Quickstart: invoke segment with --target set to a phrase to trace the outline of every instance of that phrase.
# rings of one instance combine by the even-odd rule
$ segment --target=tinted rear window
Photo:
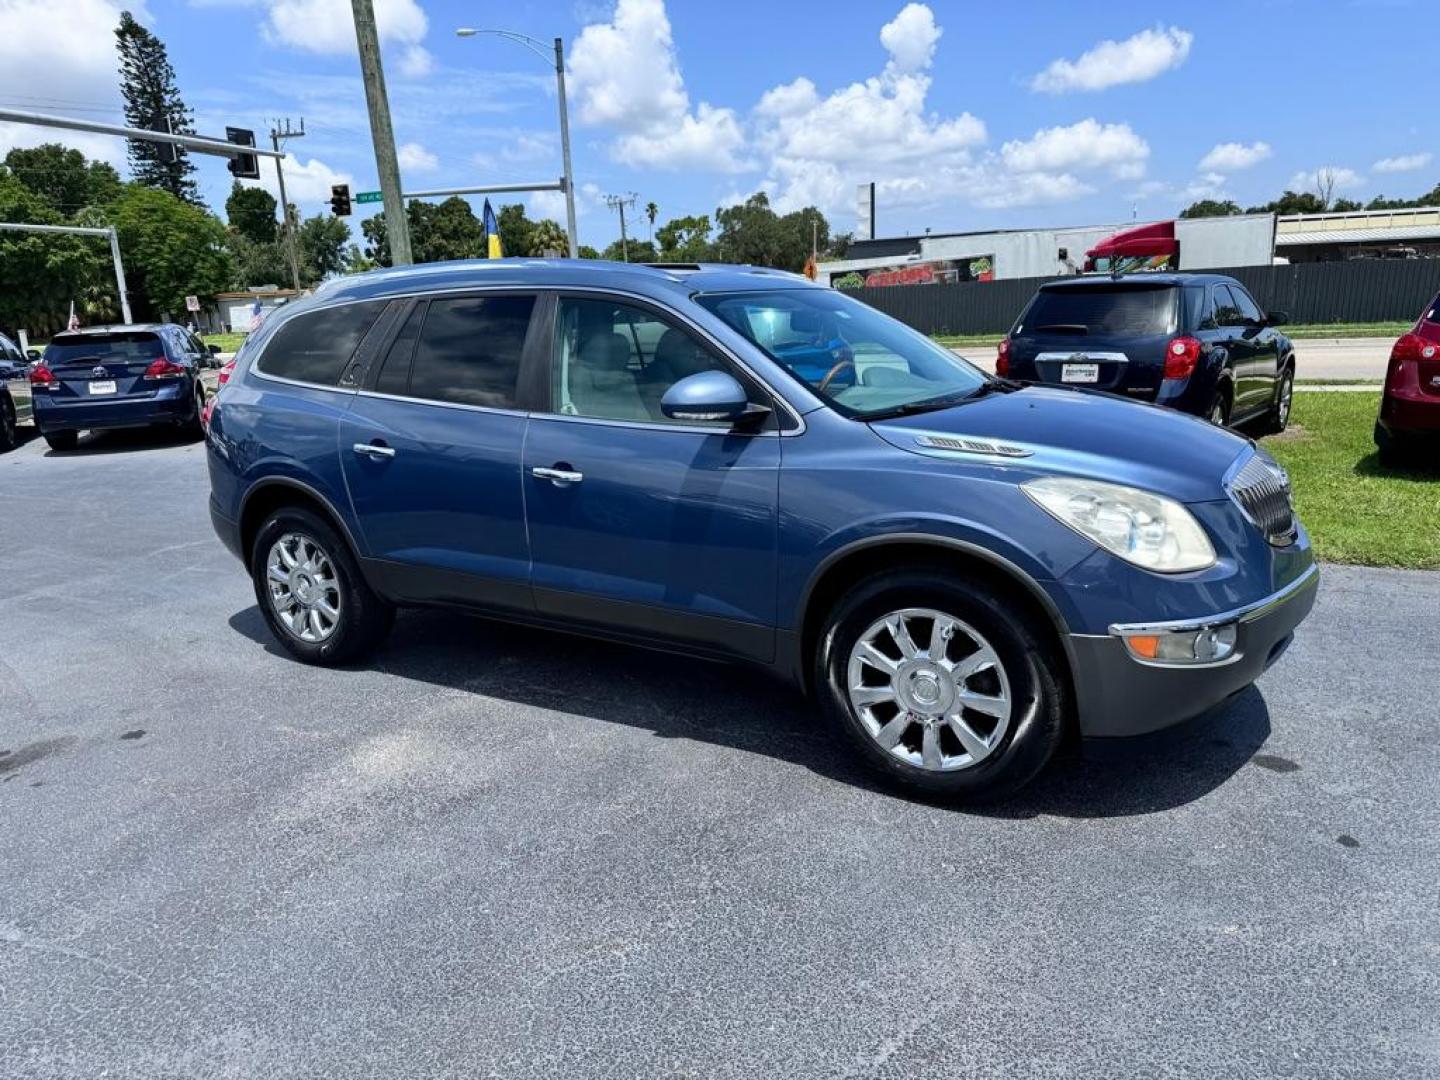
[[[388,303],[382,300],[342,305],[299,314],[285,321],[266,345],[257,366],[262,373],[288,379],[324,385],[337,384],[358,344]]]
[[[409,396],[495,408],[513,408],[516,400],[517,383],[524,343],[535,298],[531,296],[489,296],[432,300],[424,317],[410,375]]]
[[[164,354],[163,346],[156,333],[145,331],[126,331],[106,334],[93,334],[73,337],[57,336],[45,349],[44,362],[51,367],[93,359],[109,362],[132,362],[157,359]]]
[[[1172,286],[1156,288],[1079,288],[1041,289],[1025,316],[1020,330],[1029,333],[1059,333],[1121,335],[1159,335],[1175,330],[1177,289]]]

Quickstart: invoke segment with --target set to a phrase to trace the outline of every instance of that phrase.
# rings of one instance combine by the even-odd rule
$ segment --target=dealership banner
[[[925,284],[955,284],[974,281],[991,281],[993,277],[993,256],[984,256],[957,260],[941,260],[918,263],[909,263],[831,274],[831,287],[850,289]]]

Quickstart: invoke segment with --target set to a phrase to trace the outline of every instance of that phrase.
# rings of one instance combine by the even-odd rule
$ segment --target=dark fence
[[[1287,312],[1292,323],[1358,323],[1414,320],[1423,306],[1440,292],[1440,259],[1416,260],[1362,260],[1223,269],[1212,272],[1231,275],[1243,283],[1263,309]],[[846,291],[926,334],[1002,334],[1008,331],[1038,286],[1051,278],[1030,278],[942,285],[887,286]]]

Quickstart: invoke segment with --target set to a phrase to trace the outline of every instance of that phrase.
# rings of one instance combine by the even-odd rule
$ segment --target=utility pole
[[[564,171],[569,258],[578,259],[578,239],[574,192],[574,175],[572,167],[565,80],[563,38],[555,37],[554,43],[559,109],[559,119]]]
[[[276,157],[276,163],[282,215],[292,276],[293,287],[298,294],[301,289],[301,280],[298,266],[297,241],[293,222],[290,217],[289,207],[281,163],[282,157]],[[279,127],[279,120],[272,127],[270,133],[273,147],[277,154],[282,154],[282,140],[305,136],[303,117],[298,131],[293,129],[288,118],[285,118],[283,131]]]
[[[618,210],[620,226],[622,247],[622,259],[628,263],[628,244],[625,221],[625,207],[628,205],[633,208],[637,199],[637,194],[632,192],[625,195],[606,195],[605,200],[607,207],[613,210]]]
[[[410,240],[401,187],[393,133],[372,0],[351,0],[358,47],[385,215],[392,265],[403,266],[412,264]]]

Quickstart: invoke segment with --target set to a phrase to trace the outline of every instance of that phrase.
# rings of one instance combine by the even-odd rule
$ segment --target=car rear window
[[[340,305],[297,314],[284,322],[265,346],[256,367],[262,373],[291,380],[328,386],[337,384],[358,344],[389,302],[381,300]]]
[[[1176,326],[1177,289],[1173,286],[1147,287],[1101,287],[1041,289],[1023,318],[1019,332],[1124,335],[1157,335],[1173,332]]]
[[[89,334],[69,337],[62,335],[55,337],[45,349],[43,362],[50,367],[83,361],[99,359],[110,362],[131,362],[155,359],[163,355],[163,347],[156,333],[145,331],[118,331],[105,334]]]
[[[410,370],[408,396],[438,401],[494,408],[513,408],[516,403],[517,381],[535,297],[531,294],[445,298],[431,301],[423,319]]]

